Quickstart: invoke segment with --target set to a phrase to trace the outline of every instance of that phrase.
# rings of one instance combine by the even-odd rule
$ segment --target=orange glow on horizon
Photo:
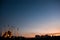
[[[35,35],[43,36],[41,35],[45,36],[46,34],[38,34],[32,33],[30,34],[23,34],[23,36],[28,38],[33,37],[35,37]],[[50,36],[60,36],[60,33],[48,33],[47,35]]]

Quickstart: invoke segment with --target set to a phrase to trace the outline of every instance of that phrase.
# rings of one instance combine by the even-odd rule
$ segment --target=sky
[[[37,33],[35,34],[44,33],[53,33],[60,32],[60,1],[58,0],[2,0],[0,4],[1,4],[1,8],[0,6],[1,10],[0,17],[0,32],[4,31],[9,30],[10,27],[10,31],[11,30],[14,30],[14,32],[18,32],[20,36],[21,35],[28,34],[32,34],[35,33],[33,34]],[[10,26],[8,27],[6,26]],[[26,36],[28,35],[24,35]]]

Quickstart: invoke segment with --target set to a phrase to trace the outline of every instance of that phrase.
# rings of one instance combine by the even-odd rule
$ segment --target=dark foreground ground
[[[6,38],[0,37],[0,40],[60,40],[60,36],[56,36],[50,37],[51,36],[47,36],[45,37],[41,37],[29,38],[22,37],[18,37]]]

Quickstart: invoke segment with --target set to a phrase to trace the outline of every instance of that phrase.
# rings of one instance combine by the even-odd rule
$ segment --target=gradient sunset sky
[[[5,27],[5,26],[10,25],[10,26],[14,26],[13,30],[15,30],[17,33],[16,28],[18,28],[18,31],[20,35],[26,34],[29,33],[30,34],[30,33],[36,33],[37,35],[38,33],[56,33],[56,32],[60,32],[60,1],[59,0],[3,0],[1,1],[1,7],[0,8],[1,8],[1,13],[0,13],[0,32],[1,32],[1,30],[6,30],[6,29],[9,29]],[[6,25],[4,26],[4,25]],[[12,27],[11,28],[12,28]]]

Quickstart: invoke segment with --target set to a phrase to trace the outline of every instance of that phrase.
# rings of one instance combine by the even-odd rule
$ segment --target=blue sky
[[[1,9],[2,10],[0,14],[0,28],[5,28],[3,27],[4,25],[10,25],[10,26],[14,26],[15,28],[19,28],[19,31],[20,33],[52,33],[52,32],[60,32],[59,28],[60,29],[60,27],[59,27],[60,25],[59,24],[60,24],[60,21],[59,21],[60,20],[60,1],[59,0],[3,0],[1,3],[3,4],[1,6],[3,7]],[[13,28],[15,31],[16,29]],[[6,30],[4,29],[4,30]],[[12,28],[12,27],[11,28]],[[1,29],[2,30],[2,29]],[[55,30],[55,31],[54,31]]]

